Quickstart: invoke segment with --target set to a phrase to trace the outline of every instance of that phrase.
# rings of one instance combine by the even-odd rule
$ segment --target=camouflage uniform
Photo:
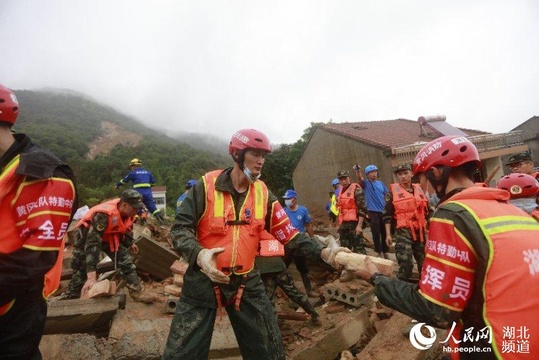
[[[355,230],[358,224],[358,221],[349,221],[341,223],[338,230],[340,243],[342,247],[346,247],[356,253],[366,254],[366,244],[365,239],[363,233],[357,234]],[[366,208],[365,199],[361,188],[358,184],[354,196],[357,208],[358,217],[362,217],[365,218]],[[341,188],[341,192],[343,191]]]
[[[294,281],[290,273],[286,268],[284,261],[281,257],[259,257],[256,258],[256,263],[259,268],[266,291],[266,293],[271,302],[274,304],[275,300],[275,291],[277,286],[281,288],[290,300],[302,307],[315,321],[319,316],[314,307],[309,301],[307,295],[299,291],[299,289],[295,286]]]
[[[422,267],[425,257],[425,242],[419,241],[419,232],[416,231],[417,242],[413,240],[410,229],[404,228],[400,228],[395,231],[394,235],[396,243],[395,246],[395,253],[399,268],[397,273],[397,277],[402,280],[409,280],[412,274],[413,266],[413,262],[412,255],[417,264],[418,272],[421,272]]]
[[[410,228],[400,228],[395,230],[393,235],[395,242],[395,254],[399,267],[397,274],[397,277],[402,280],[408,281],[412,275],[413,265],[413,259],[415,259],[419,274],[421,271],[425,256],[425,243],[427,236],[426,232],[424,235],[424,242],[420,241],[420,235],[418,230],[416,230],[416,241],[414,241]],[[390,190],[386,196],[386,204],[383,216],[383,222],[392,224],[393,226],[395,209],[393,203],[393,195]],[[408,192],[413,193],[413,189],[407,189]],[[427,218],[430,216],[427,213]]]
[[[183,201],[171,230],[174,248],[189,264],[184,280],[181,297],[177,305],[162,359],[182,359],[207,360],[217,311],[216,292],[218,291],[234,330],[243,359],[275,359],[284,360],[286,356],[275,310],[267,295],[257,266],[245,275],[231,274],[229,284],[214,284],[207,275],[203,273],[197,263],[197,257],[202,248],[196,237],[197,225],[205,210],[206,202],[206,194],[203,182],[197,182]],[[312,242],[310,238],[302,234],[297,234],[286,246],[315,259],[320,257],[321,247]],[[230,177],[231,167],[218,176],[215,186],[220,191],[232,193],[235,207],[238,212],[245,200],[247,192],[239,193],[235,190]],[[229,300],[234,298],[241,285],[244,285],[239,311],[235,310],[234,303],[228,304]],[[274,203],[279,200],[269,191],[267,228],[269,225]]]
[[[132,236],[124,236],[116,253],[110,250],[109,243],[102,241],[103,232],[107,227],[109,218],[107,214],[98,212],[93,216],[91,226],[87,228],[83,226],[79,227],[75,233],[74,240],[74,247],[71,266],[73,270],[73,275],[66,292],[64,298],[71,299],[80,297],[81,290],[87,279],[87,272],[97,271],[97,265],[100,260],[101,251],[105,252],[115,263],[120,273],[125,280],[127,288],[139,293],[142,289],[139,278],[136,273],[136,268],[129,253],[128,249],[134,242]]]

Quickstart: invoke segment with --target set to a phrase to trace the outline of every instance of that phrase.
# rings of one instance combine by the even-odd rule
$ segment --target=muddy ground
[[[322,325],[317,326],[306,320],[279,319],[279,324],[289,359],[331,360],[336,359],[433,359],[440,358],[440,354],[434,348],[430,351],[419,351],[411,346],[406,330],[413,324],[412,319],[381,306],[373,295],[369,304],[357,308],[335,300],[329,300],[324,297],[324,286],[339,278],[339,274],[323,264],[310,263],[310,267],[313,286],[321,296],[317,298],[309,298],[321,316]],[[166,304],[167,296],[163,290],[164,286],[172,283],[171,279],[156,281],[146,274],[140,274],[146,289],[156,295],[156,301],[150,305],[135,302],[127,295],[125,309],[117,311],[108,333],[94,334],[67,334],[45,335],[40,346],[44,359],[97,360],[147,360],[160,359],[165,344],[173,314],[167,311]],[[277,292],[276,310],[280,314],[303,313],[281,292]],[[212,352],[212,359],[241,359],[237,350]],[[335,348],[330,338],[341,331],[349,331],[343,336],[350,345],[343,348]],[[168,232],[163,228],[150,227],[154,239],[167,243]],[[290,270],[298,288],[303,289],[301,278],[294,265],[291,265]],[[350,329],[351,319],[362,326]],[[126,289],[119,288],[120,293]]]

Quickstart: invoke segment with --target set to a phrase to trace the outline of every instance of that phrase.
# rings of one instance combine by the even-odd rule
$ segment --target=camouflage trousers
[[[308,296],[300,291],[295,285],[292,277],[288,269],[280,272],[263,274],[261,276],[269,299],[274,305],[275,299],[275,291],[277,287],[280,287],[288,297],[292,301],[303,308],[307,314],[318,317],[318,314],[308,299]]]
[[[102,251],[106,253],[116,264],[116,268],[118,269],[120,274],[125,280],[128,289],[141,292],[142,288],[136,271],[136,267],[128,250],[125,246],[121,245],[116,253],[111,251],[108,243],[102,242]],[[94,263],[98,263],[100,259],[92,259],[86,256],[84,249],[74,248],[72,256],[72,261],[71,266],[73,270],[73,274],[67,290],[65,294],[65,298],[70,299],[79,298],[81,294],[81,290],[87,279],[86,268],[87,261],[91,261]]]
[[[412,235],[409,229],[397,229],[395,233],[395,239],[396,243],[395,248],[395,253],[399,268],[397,273],[397,277],[402,280],[408,281],[412,275],[413,265],[413,261],[412,256],[415,260],[420,274],[425,257],[425,241],[421,242],[418,234],[416,242],[413,240]]]
[[[355,230],[357,226],[358,222],[343,222],[338,231],[341,246],[346,247],[356,253],[366,254],[366,243],[364,238],[363,233],[357,234]]]
[[[253,270],[248,276],[241,299],[239,311],[235,310],[234,304],[225,307],[236,337],[243,360],[285,360],[286,357],[275,310],[267,296],[262,282],[257,270]],[[188,359],[193,360],[207,360],[209,356],[209,350],[218,309],[213,306],[206,306],[201,302],[182,294],[175,311],[162,360]],[[183,287],[195,285],[196,289],[192,294],[214,294],[213,284],[207,278],[201,279],[194,274],[200,281],[194,282],[189,279],[190,274],[189,269]],[[227,304],[227,300],[232,296],[225,298],[225,294],[235,293],[242,282],[242,276],[231,275],[229,284],[219,286],[223,304]],[[187,293],[192,293],[188,289]]]

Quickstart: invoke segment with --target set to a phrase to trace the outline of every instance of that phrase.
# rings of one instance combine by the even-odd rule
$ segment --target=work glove
[[[217,248],[209,249],[202,249],[199,253],[197,257],[197,263],[204,273],[209,277],[212,282],[216,283],[225,284],[229,284],[230,278],[222,272],[217,269],[216,264],[216,257],[226,249],[222,247]]]
[[[354,169],[352,170],[359,171],[361,168],[361,166],[356,163],[357,164],[354,164],[352,168]]]
[[[336,255],[341,252],[351,253],[351,250],[347,248],[343,247],[327,247],[323,249],[322,249],[321,253],[320,257],[321,255],[322,260],[334,268],[335,268],[339,267],[335,260]]]

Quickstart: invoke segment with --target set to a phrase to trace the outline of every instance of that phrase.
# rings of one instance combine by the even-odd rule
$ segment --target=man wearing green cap
[[[366,212],[365,200],[361,186],[356,183],[351,183],[349,171],[345,170],[340,170],[337,175],[341,187],[337,200],[337,207],[339,212],[338,219],[339,227],[338,232],[341,245],[357,253],[366,254],[366,245],[363,233],[363,223]]]
[[[531,153],[529,150],[517,154],[511,155],[506,165],[510,168],[511,173],[522,173],[527,174],[532,176],[539,181],[539,172],[535,171],[534,164],[532,160]]]
[[[386,196],[386,204],[383,216],[386,232],[386,243],[389,247],[393,240],[391,232],[392,221],[396,223],[395,238],[396,242],[395,249],[396,256],[399,267],[397,277],[402,280],[408,281],[412,275],[413,263],[412,257],[416,260],[418,271],[420,274],[425,256],[425,245],[427,226],[427,222],[429,214],[428,199],[419,184],[412,184],[412,167],[408,164],[403,164],[398,166],[394,172],[399,182],[390,185],[390,190]]]
[[[74,238],[74,246],[72,262],[73,275],[66,292],[60,299],[71,299],[78,298],[86,294],[97,281],[97,265],[100,260],[101,251],[105,252],[115,263],[124,279],[130,294],[134,300],[144,302],[152,302],[152,298],[143,293],[143,289],[136,272],[136,268],[128,251],[130,250],[135,254],[139,251],[132,235],[132,225],[136,214],[144,205],[140,193],[132,189],[122,191],[121,197],[101,203],[91,208],[78,223]]]

